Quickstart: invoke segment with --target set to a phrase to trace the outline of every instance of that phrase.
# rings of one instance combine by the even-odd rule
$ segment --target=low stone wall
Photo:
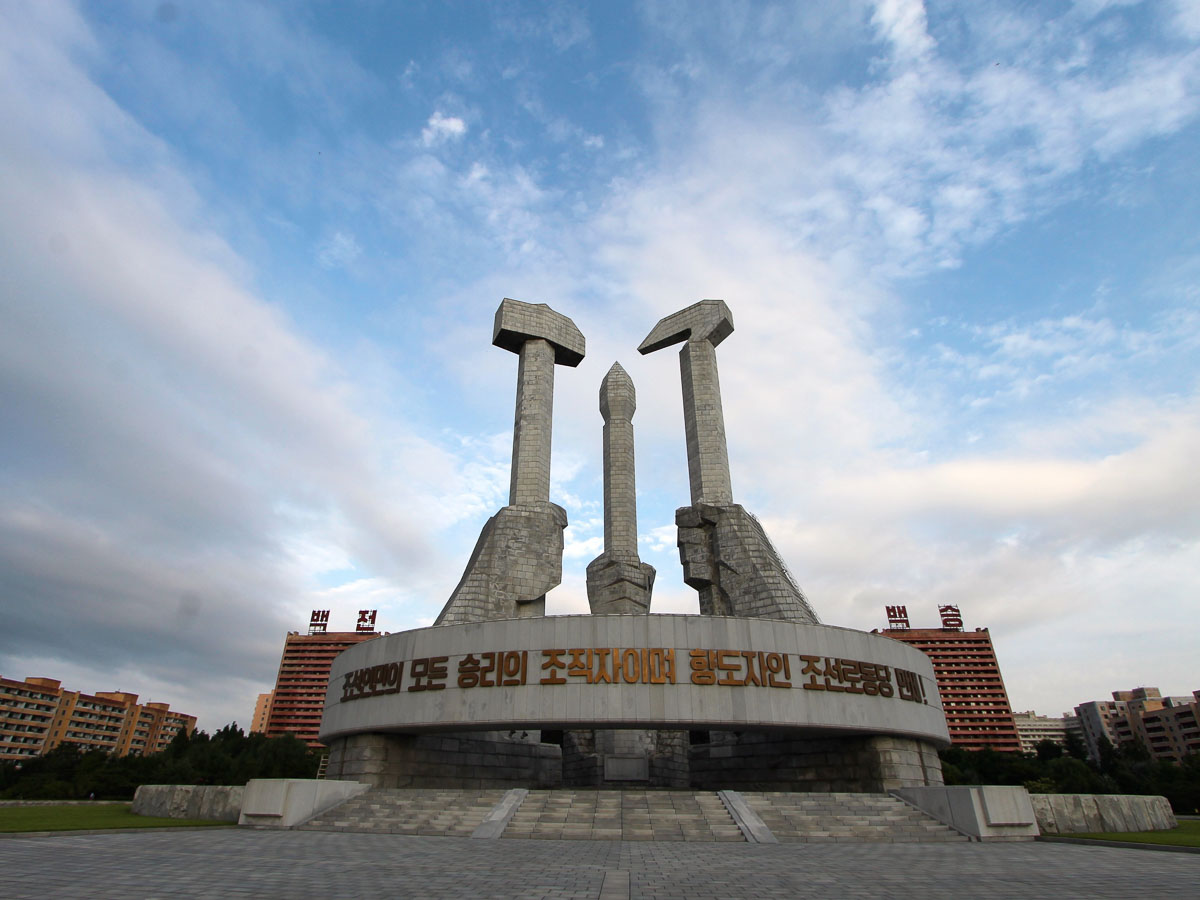
[[[1034,794],[1030,796],[1041,834],[1063,834],[1101,832],[1124,832],[1166,830],[1176,827],[1178,823],[1166,798],[1160,796],[1070,794]]]
[[[556,787],[562,783],[562,747],[531,739],[508,739],[496,732],[427,735],[364,734],[332,739],[326,775],[329,779],[358,781],[376,788],[435,788]]]
[[[241,811],[244,792],[244,786],[148,785],[141,785],[136,790],[131,809],[134,814],[147,816],[237,822]]]
[[[691,786],[698,789],[779,790],[806,792],[882,792],[903,787],[941,785],[943,781],[940,760],[934,747],[928,743],[911,739],[891,737],[806,738],[784,733],[726,732],[713,731],[708,743],[692,744],[689,756]]]

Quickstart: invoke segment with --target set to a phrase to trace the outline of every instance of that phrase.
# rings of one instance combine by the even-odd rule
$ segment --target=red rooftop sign
[[[941,605],[939,611],[943,629],[962,631],[964,626],[959,607],[955,605]]]
[[[330,612],[329,610],[313,610],[311,614],[309,626],[309,634],[323,634],[327,632],[327,628]]]

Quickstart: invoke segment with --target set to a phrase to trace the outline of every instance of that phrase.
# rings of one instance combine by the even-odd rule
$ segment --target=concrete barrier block
[[[984,841],[999,840],[1033,840],[1039,832],[1032,805],[1024,788],[1011,786],[940,786],[910,787],[889,791],[894,795],[917,807],[931,816],[963,833]]]
[[[347,781],[328,781],[312,779],[253,779],[246,785],[242,810],[238,824],[272,827],[289,827],[303,822],[343,801],[366,791],[370,787],[366,783]]]

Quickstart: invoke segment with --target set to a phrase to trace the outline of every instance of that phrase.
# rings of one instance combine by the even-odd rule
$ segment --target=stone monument
[[[691,505],[677,510],[678,541],[686,584],[698,590],[701,615],[766,617],[815,624],[819,621],[800,588],[796,585],[758,520],[733,501],[722,405],[716,359],[716,347],[734,331],[733,319],[725,302],[709,298],[660,320],[638,349],[643,355],[683,341],[680,359]]]
[[[549,501],[554,375],[554,365],[578,366],[585,354],[585,339],[573,322],[544,304],[531,304],[505,298],[496,311],[492,344],[519,354],[509,504],[486,522],[462,578],[435,622],[436,626],[508,618],[544,615],[546,593],[561,582],[563,532],[567,524],[565,509]]]
[[[460,581],[433,626],[361,642],[334,660],[319,738],[331,747],[327,777],[363,781],[379,787],[548,787],[568,784],[677,786],[824,791],[878,791],[942,783],[937,748],[950,742],[931,662],[917,649],[879,635],[822,625],[755,517],[733,501],[715,349],[734,329],[726,303],[707,299],[662,319],[638,349],[644,354],[682,342],[680,356],[691,503],[675,513],[685,581],[700,593],[700,615],[649,615],[654,569],[638,559],[632,419],[635,407],[634,385],[620,365],[611,367],[599,390],[604,427],[605,552],[587,567],[590,615],[545,617],[545,594],[560,582],[565,512],[548,499],[554,366],[580,363],[585,341],[571,320],[546,306],[505,299],[496,313],[492,343],[520,354],[509,503],[486,523]]]
[[[632,418],[637,405],[633,382],[619,363],[614,363],[602,382],[600,390],[600,410],[603,421],[604,551],[587,566],[587,590],[590,608],[593,614],[648,613],[656,569],[640,560],[638,553],[633,429]]]
[[[614,363],[600,385],[599,406],[603,422],[604,551],[587,566],[587,593],[592,614],[648,614],[656,569],[640,560],[637,547],[637,525],[633,429],[632,420],[636,407],[636,392],[631,378],[619,363]],[[687,733],[679,730],[605,729],[563,732],[563,783],[569,786],[629,785],[687,787]]]

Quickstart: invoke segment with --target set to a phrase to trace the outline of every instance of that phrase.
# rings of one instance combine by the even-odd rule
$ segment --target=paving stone
[[[521,840],[501,843],[460,838],[234,829],[0,838],[0,864],[5,874],[3,896],[12,900],[79,897],[95,899],[248,897],[320,900],[331,897],[512,898],[601,898],[605,888],[624,888],[630,898],[707,900],[748,897],[764,900],[813,896],[847,898],[920,898],[939,900],[1053,897],[1058,900],[1194,899],[1200,878],[1200,855],[1039,843],[778,844]]]

